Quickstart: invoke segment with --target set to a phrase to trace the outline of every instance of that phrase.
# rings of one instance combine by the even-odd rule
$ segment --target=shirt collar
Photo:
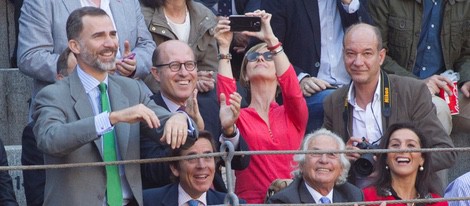
[[[354,106],[356,105],[355,93],[354,88],[354,82],[352,81],[349,87],[347,99],[348,103]],[[374,95],[372,102],[380,100],[380,88],[381,80],[382,82],[380,75],[379,78]]]
[[[163,93],[161,93],[161,96],[163,100],[167,106],[171,113],[172,112],[176,112],[182,105],[180,105],[174,102],[163,95]]]
[[[77,64],[76,68],[78,75],[78,76],[84,87],[85,91],[87,94],[94,89],[100,84],[100,81],[99,81],[91,75],[82,70],[78,64]],[[108,76],[107,74],[103,82],[107,85],[108,85]]]
[[[178,206],[182,206],[186,204],[189,200],[193,199],[181,186],[181,184],[178,184]],[[204,192],[200,197],[195,200],[198,200],[199,202],[199,204],[207,205],[206,197],[207,193],[208,192]]]
[[[304,183],[307,189],[314,199],[316,203],[321,203],[320,198],[325,196],[322,195],[313,188],[308,185],[306,181],[304,181]],[[333,193],[334,187],[325,197],[329,198],[330,202],[333,203]]]

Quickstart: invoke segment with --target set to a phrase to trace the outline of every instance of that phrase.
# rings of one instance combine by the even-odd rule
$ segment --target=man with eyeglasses
[[[204,109],[200,110],[197,98],[198,93],[196,87],[197,77],[197,63],[192,49],[184,42],[177,40],[169,40],[159,45],[153,55],[153,60],[154,66],[151,70],[152,74],[160,85],[160,91],[151,97],[157,105],[161,106],[172,112],[184,110],[196,123],[199,130],[207,130],[208,126],[218,125],[218,127],[208,131],[215,137],[219,137],[216,142],[228,140],[232,142],[237,150],[243,151],[248,150],[247,144],[240,136],[237,129],[234,125],[235,121],[238,117],[240,106],[241,96],[237,94],[230,96],[232,104],[228,105],[224,104],[221,107],[214,98],[215,104],[205,105]],[[164,163],[142,164],[142,180],[144,188],[160,187],[170,183],[170,172],[168,164]],[[169,155],[169,149],[165,146],[148,139],[141,147],[141,158],[148,158],[165,157]],[[235,156],[232,162],[232,168],[239,170],[246,168],[250,160],[248,156]],[[218,171],[214,181],[214,186],[217,191],[226,191],[225,186],[219,171]],[[208,118],[203,118],[201,113],[209,114]]]

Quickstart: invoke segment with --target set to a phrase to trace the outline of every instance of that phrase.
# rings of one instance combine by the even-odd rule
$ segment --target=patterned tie
[[[193,200],[189,200],[188,203],[189,206],[198,206],[199,204],[198,205],[198,200],[191,199]]]
[[[107,201],[108,205],[113,206],[122,206],[123,199],[122,196],[122,192],[119,173],[118,166],[116,165],[106,165],[107,187]],[[112,161],[116,161],[117,159],[115,144],[114,129],[102,135],[104,136],[103,141],[103,153],[104,161],[107,162]],[[101,103],[102,112],[110,112],[110,107],[108,98],[107,93],[107,87],[105,83],[101,82],[99,86],[100,91]]]
[[[321,203],[331,203],[330,199],[329,198],[324,196],[325,197],[321,197],[320,200]]]
[[[231,0],[219,0],[218,3],[218,12],[219,16],[230,16],[232,13],[232,4]]]

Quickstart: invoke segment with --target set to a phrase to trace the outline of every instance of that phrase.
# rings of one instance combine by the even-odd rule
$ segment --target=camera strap
[[[391,114],[392,100],[391,90],[390,85],[390,81],[387,74],[382,70],[381,71],[381,76],[380,74],[381,80],[382,80],[380,84],[381,90],[382,99],[381,112],[383,117],[385,117],[386,124],[384,125],[388,125],[389,118]],[[344,103],[343,120],[345,128],[345,134],[348,139],[351,135],[349,129],[349,117],[351,112],[350,109],[347,94],[344,99]]]

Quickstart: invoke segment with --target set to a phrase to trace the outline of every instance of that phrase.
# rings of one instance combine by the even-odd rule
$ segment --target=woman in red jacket
[[[240,79],[243,85],[247,86],[251,94],[251,100],[248,107],[241,109],[236,125],[251,150],[296,150],[300,147],[306,127],[308,115],[307,107],[304,99],[294,70],[283,50],[282,46],[277,37],[273,34],[270,24],[271,15],[259,10],[245,15],[261,17],[261,32],[244,32],[244,34],[256,37],[264,42],[253,47],[247,52],[242,64]],[[235,193],[250,203],[263,203],[265,195],[270,184],[276,179],[290,179],[291,163],[293,155],[288,155],[259,155],[251,156],[251,161],[247,169],[236,172],[236,180]],[[233,76],[230,61],[229,47],[232,40],[233,34],[230,30],[229,20],[222,17],[216,28],[216,37],[219,44],[219,72],[217,78],[217,88],[219,95],[223,94],[227,97],[236,91],[236,85]],[[278,84],[282,93],[283,105],[277,104],[275,100]]]
[[[431,160],[428,153],[414,152],[400,152],[398,153],[381,153],[378,157],[376,165],[376,169],[378,173],[376,182],[370,187],[363,190],[366,201],[397,200],[407,200],[420,199],[441,198],[438,194],[439,189],[433,188],[430,183],[434,180],[438,179],[432,171],[431,167]],[[381,141],[380,148],[395,149],[418,149],[427,147],[426,140],[418,129],[412,123],[398,123],[390,126]],[[430,206],[447,206],[448,202],[438,202],[434,203],[428,203],[423,205]],[[414,203],[401,204],[388,204],[386,205],[407,206],[414,206]]]

